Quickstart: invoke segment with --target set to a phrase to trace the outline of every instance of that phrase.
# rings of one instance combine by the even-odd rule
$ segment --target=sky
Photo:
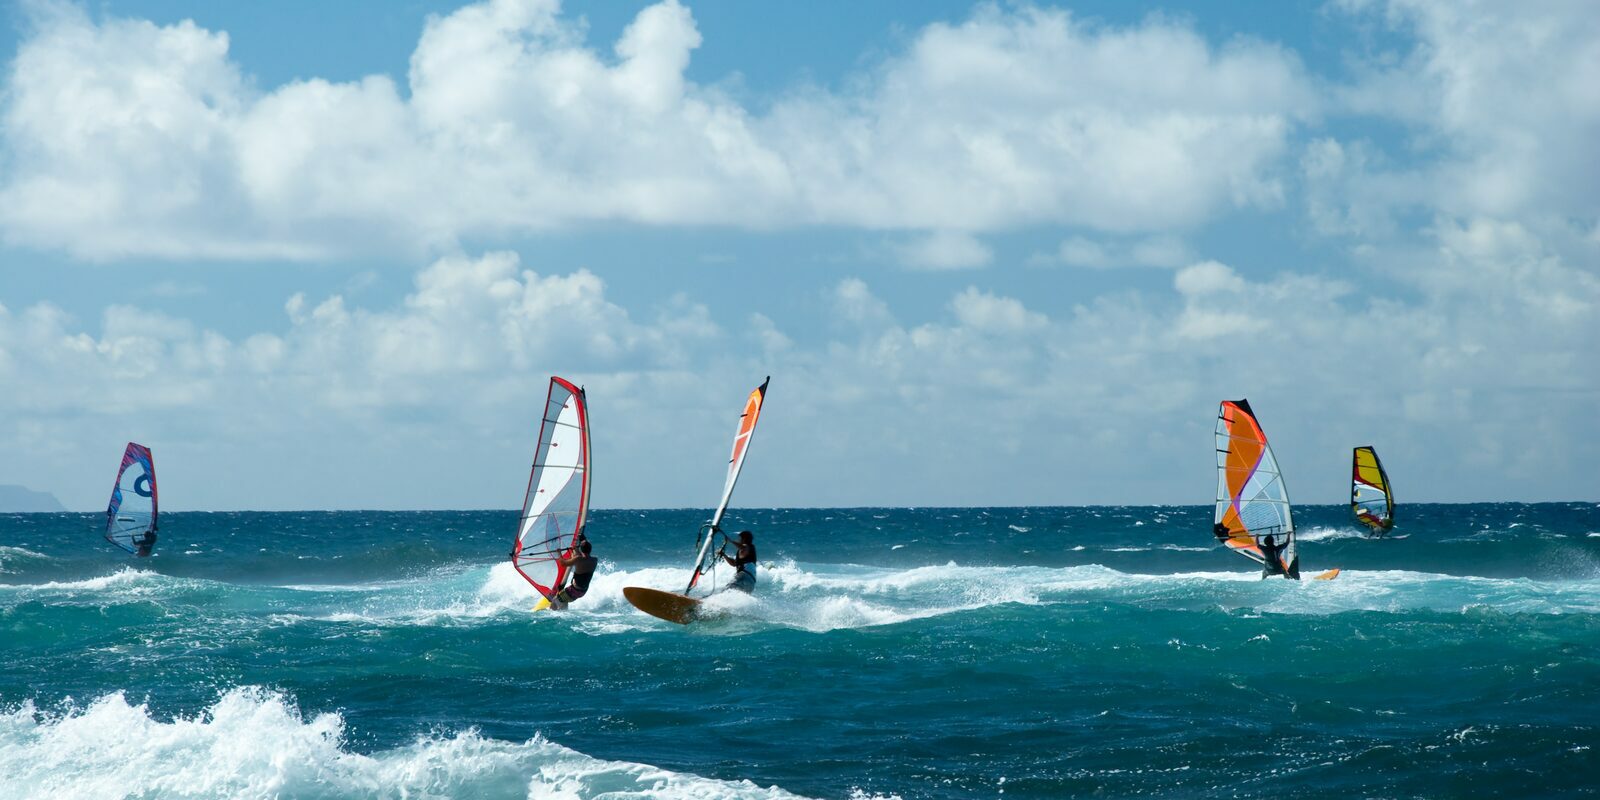
[[[769,397],[734,503],[752,506],[923,506],[1210,503],[1215,486],[1212,432],[1219,400],[1249,398],[1268,434],[1296,502],[1346,502],[1352,446],[1376,445],[1402,502],[1600,500],[1600,17],[1587,2],[1070,3],[384,2],[221,4],[171,0],[25,0],[0,12],[0,446],[0,482],[54,493],[69,509],[102,509],[126,441],[153,448],[165,510],[518,508],[551,374],[588,387],[596,507],[705,507],[716,501],[743,396],[771,374]]]

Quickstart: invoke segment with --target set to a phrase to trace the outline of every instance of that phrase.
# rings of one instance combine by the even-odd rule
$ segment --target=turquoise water
[[[731,524],[754,529],[765,569],[757,596],[718,595],[720,619],[684,628],[638,614],[620,596],[624,584],[682,588],[701,511],[596,511],[590,525],[603,573],[572,612],[529,614],[533,593],[506,564],[515,512],[178,513],[166,515],[156,557],[135,561],[96,539],[96,514],[0,515],[0,797],[903,797],[1422,797],[1593,794],[1600,759],[1600,506],[1586,504],[1402,506],[1398,541],[1365,541],[1346,524],[1343,507],[1298,508],[1304,571],[1345,568],[1335,582],[1260,581],[1245,560],[1211,544],[1209,507],[741,510]]]

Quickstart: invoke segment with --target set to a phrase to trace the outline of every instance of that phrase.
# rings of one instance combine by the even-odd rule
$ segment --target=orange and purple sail
[[[1266,436],[1247,400],[1221,402],[1215,431],[1218,478],[1213,532],[1227,547],[1259,563],[1266,562],[1259,542],[1270,534],[1283,546],[1279,555],[1284,572],[1291,577],[1299,577],[1292,510],[1281,473]]]
[[[560,590],[568,569],[557,560],[573,548],[586,523],[590,482],[590,452],[586,397],[582,389],[559,377],[552,377],[549,388],[523,510],[511,559],[516,570],[548,600]]]
[[[1394,527],[1394,503],[1390,481],[1373,447],[1361,446],[1353,449],[1351,510],[1358,522],[1367,528],[1374,535],[1382,536]]]
[[[141,444],[130,442],[125,448],[108,506],[104,537],[115,546],[137,555],[148,556],[154,544],[158,520],[158,490],[151,451]]]

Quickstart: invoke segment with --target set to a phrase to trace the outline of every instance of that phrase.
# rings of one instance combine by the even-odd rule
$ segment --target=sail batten
[[[158,529],[158,489],[151,450],[141,444],[129,442],[125,449],[107,508],[107,522],[104,536],[112,544],[131,553],[148,555],[151,539],[145,538]]]
[[[1280,554],[1285,572],[1297,573],[1297,557],[1292,509],[1284,481],[1268,441],[1247,400],[1221,402],[1215,431],[1218,475],[1213,532],[1225,546],[1259,563],[1266,561],[1258,542],[1269,534],[1278,537],[1284,546]]]
[[[589,435],[585,392],[561,377],[552,377],[530,474],[527,492],[511,557],[515,569],[548,600],[560,589],[568,570],[556,560],[574,546],[586,522],[591,477]]]
[[[1385,534],[1394,527],[1394,503],[1392,489],[1388,476],[1373,446],[1361,446],[1353,449],[1351,509],[1358,522],[1377,535]]]

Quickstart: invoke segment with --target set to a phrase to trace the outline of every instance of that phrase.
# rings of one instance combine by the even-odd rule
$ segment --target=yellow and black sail
[[[1389,478],[1372,446],[1360,446],[1353,449],[1351,509],[1356,519],[1374,535],[1383,535],[1394,527],[1394,501]]]

